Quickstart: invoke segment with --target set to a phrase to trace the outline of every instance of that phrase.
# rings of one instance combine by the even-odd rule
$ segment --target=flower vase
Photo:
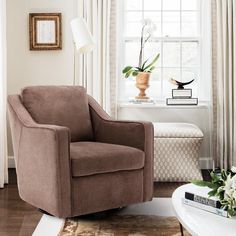
[[[137,76],[136,77],[136,86],[140,91],[139,95],[134,98],[139,99],[149,99],[149,98],[146,94],[145,92],[147,88],[149,88],[150,73],[148,72],[139,72]]]

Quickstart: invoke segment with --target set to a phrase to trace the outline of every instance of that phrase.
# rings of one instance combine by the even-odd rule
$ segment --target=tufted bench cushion
[[[187,123],[153,123],[154,127],[154,181],[184,182],[189,181],[195,179],[201,179],[202,177],[201,172],[199,166],[199,154],[201,143],[203,139],[203,134],[201,130],[195,125]]]

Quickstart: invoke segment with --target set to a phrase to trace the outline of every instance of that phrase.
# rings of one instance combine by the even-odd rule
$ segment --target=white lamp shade
[[[93,49],[94,45],[93,39],[91,34],[84,19],[79,17],[74,19],[71,22],[71,26],[73,37],[74,42],[77,50],[81,53],[85,53],[89,52]]]

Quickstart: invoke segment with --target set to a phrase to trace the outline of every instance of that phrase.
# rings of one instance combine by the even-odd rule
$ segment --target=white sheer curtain
[[[7,145],[6,124],[6,1],[4,0],[0,0],[0,188],[4,188],[4,183],[8,183],[7,162]]]
[[[114,117],[116,117],[117,91],[117,52],[116,39],[117,29],[116,25],[117,21],[116,8],[117,0],[78,0],[78,15],[85,19],[94,38],[96,46],[92,53],[83,56],[79,56],[79,62],[76,69],[78,73],[77,78],[77,83],[86,87],[88,93],[96,99],[104,109]]]
[[[231,168],[232,165],[236,165],[236,0],[212,0],[212,22],[213,44],[213,95],[214,127],[213,131],[214,139],[214,154],[216,161],[216,165],[226,169]]]

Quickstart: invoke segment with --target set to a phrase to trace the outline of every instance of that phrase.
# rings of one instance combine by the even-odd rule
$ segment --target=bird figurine
[[[181,82],[176,80],[172,78],[168,81],[171,83],[178,86],[177,90],[178,89],[184,89],[184,86],[187,85],[191,84],[194,80],[193,78],[191,81],[185,82]]]

